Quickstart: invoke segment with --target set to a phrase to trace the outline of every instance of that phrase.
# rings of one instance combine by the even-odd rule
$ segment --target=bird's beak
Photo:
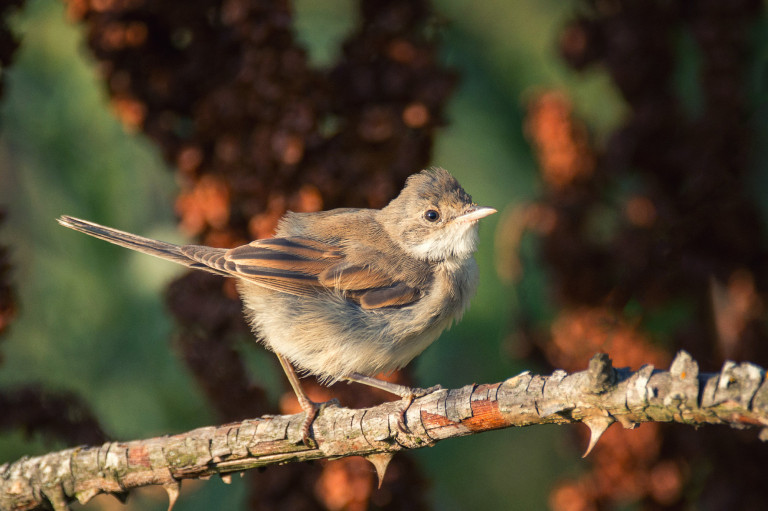
[[[490,207],[472,206],[463,213],[463,214],[456,218],[456,221],[460,223],[466,223],[475,222],[482,218],[483,218],[497,212],[497,210]]]

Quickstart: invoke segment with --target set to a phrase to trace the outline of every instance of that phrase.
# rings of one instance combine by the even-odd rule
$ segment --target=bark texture
[[[636,371],[613,368],[607,354],[594,355],[587,370],[569,374],[559,369],[547,377],[524,373],[501,382],[440,390],[414,401],[406,413],[407,434],[397,427],[402,402],[392,402],[365,409],[347,409],[330,404],[322,410],[312,428],[319,447],[311,449],[302,444],[300,431],[304,415],[272,416],[201,428],[177,435],[125,442],[109,442],[99,446],[73,448],[41,456],[22,459],[0,466],[0,509],[23,510],[46,508],[65,510],[74,499],[83,504],[101,492],[123,497],[133,488],[149,485],[163,485],[174,503],[182,480],[220,475],[226,480],[233,473],[263,466],[358,455],[368,457],[382,477],[389,459],[397,452],[434,445],[437,441],[506,427],[584,422],[593,433],[587,453],[606,428],[617,421],[629,429],[645,422],[677,422],[691,425],[724,424],[737,428],[768,426],[768,386],[763,368],[750,363],[726,362],[719,373],[699,373],[698,365],[687,352],[680,351],[666,372],[647,365]]]

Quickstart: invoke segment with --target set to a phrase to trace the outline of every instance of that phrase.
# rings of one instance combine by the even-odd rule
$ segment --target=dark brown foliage
[[[0,392],[0,410],[4,410],[0,417],[0,430],[11,430],[20,428],[28,435],[35,434],[46,440],[57,440],[68,445],[96,445],[105,442],[107,438],[89,407],[76,395],[63,392],[54,392],[33,385]]]
[[[539,337],[538,348],[556,367],[581,367],[598,348],[623,359],[616,365],[665,364],[676,349],[684,348],[713,371],[727,358],[766,364],[768,340],[763,317],[768,270],[764,227],[747,191],[748,160],[752,141],[746,76],[750,61],[750,30],[765,5],[758,1],[719,2],[714,0],[634,2],[629,0],[584,1],[582,12],[566,27],[560,40],[562,56],[577,70],[599,63],[608,72],[629,107],[629,116],[601,149],[594,149],[581,122],[574,118],[567,98],[551,92],[535,97],[529,109],[528,134],[538,154],[547,191],[527,218],[543,239],[543,255],[551,271],[556,297],[563,308],[546,339]],[[592,472],[558,486],[551,496],[551,506],[558,510],[606,509],[636,501],[645,509],[759,509],[766,497],[764,486],[753,477],[768,460],[768,450],[754,437],[704,430],[694,435],[680,429],[651,425],[637,431],[609,430],[591,454]],[[684,37],[696,48],[698,91],[675,89]],[[667,323],[662,332],[651,329],[654,317],[677,310],[678,317]]]
[[[13,12],[24,4],[24,0],[11,0],[0,4],[0,72],[0,100],[4,89],[5,70],[11,65],[15,52],[19,46],[19,42],[12,32],[7,19]],[[0,245],[0,336],[7,330],[16,312],[16,303],[15,296],[11,282],[11,264],[8,252],[4,246]],[[5,212],[0,208],[0,225],[4,221]]]
[[[15,53],[19,45],[18,39],[16,38],[8,24],[8,18],[17,10],[25,4],[25,0],[6,0],[0,4],[0,70],[4,71],[12,64]],[[0,97],[2,97],[4,86],[4,72],[0,77]]]
[[[2,335],[7,331],[12,321],[16,314],[17,309],[15,292],[11,283],[11,278],[12,268],[8,250],[4,246],[0,245],[0,339],[2,339]],[[5,214],[4,211],[0,210],[0,225],[3,223]],[[2,357],[0,354],[0,362],[2,362]]]
[[[361,23],[345,43],[340,60],[328,70],[313,69],[294,35],[288,1],[240,0],[151,1],[147,0],[68,0],[70,14],[87,25],[88,43],[101,68],[116,112],[127,126],[145,133],[160,146],[167,161],[176,168],[183,187],[175,205],[183,228],[207,245],[230,246],[270,235],[285,210],[312,211],[342,206],[381,207],[396,194],[409,174],[428,165],[434,128],[443,123],[442,111],[456,79],[436,62],[434,43],[425,36],[430,13],[427,1],[361,1]],[[167,294],[170,309],[181,325],[175,345],[224,421],[268,412],[263,392],[251,382],[234,344],[246,331],[234,287],[219,278],[190,273],[172,284]],[[372,477],[357,461],[275,468],[254,476],[251,509],[363,509],[369,507],[424,509],[423,482],[407,458],[394,461],[384,489],[376,494]],[[382,397],[350,385],[329,391],[308,382],[309,392],[317,399],[339,396],[344,404],[371,404]],[[282,410],[290,410],[294,401],[288,396],[280,401]],[[333,495],[325,481],[337,480]]]

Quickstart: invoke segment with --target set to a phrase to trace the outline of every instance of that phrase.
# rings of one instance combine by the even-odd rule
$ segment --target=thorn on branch
[[[84,505],[90,501],[90,500],[101,492],[99,488],[91,487],[75,493],[75,497],[79,504]]]
[[[691,378],[697,378],[699,373],[699,369],[698,365],[687,351],[681,349],[676,355],[670,366],[670,373],[674,376],[678,376],[682,381]]]
[[[380,453],[378,454],[373,454],[365,456],[365,459],[372,463],[377,473],[378,479],[378,488],[380,489],[382,485],[387,468],[394,456],[394,453]]]
[[[671,392],[664,398],[664,405],[672,407],[676,406],[682,411],[683,408],[697,407],[699,404],[700,385],[699,378],[699,367],[688,352],[680,350],[676,355],[670,366],[669,372],[676,390],[675,392]]]
[[[65,494],[60,485],[57,485],[48,487],[42,490],[42,492],[49,502],[54,510],[55,511],[70,511]]]
[[[590,438],[588,446],[582,457],[583,458],[587,457],[599,440],[602,435],[615,420],[612,416],[608,415],[604,416],[600,416],[587,419],[583,421],[590,429]],[[590,362],[590,369],[592,364]]]
[[[768,380],[764,375],[762,382],[752,399],[751,407],[758,413],[768,413]],[[768,432],[765,433],[768,435]]]
[[[765,377],[765,373],[763,369],[757,365],[746,362],[738,364],[731,361],[726,361],[723,366],[717,388],[715,397],[716,401],[721,402],[728,400],[737,402],[743,405],[749,405],[753,399]]]
[[[181,483],[177,481],[164,483],[162,488],[164,488],[169,498],[169,502],[168,511],[172,511],[173,508],[178,498],[180,493]]]
[[[132,488],[164,482],[156,476],[166,470],[177,476],[165,485],[171,510],[179,496],[181,478],[198,478],[233,470],[243,476],[243,471],[274,464],[361,455],[374,465],[381,486],[392,455],[399,450],[421,448],[441,440],[505,427],[584,422],[590,429],[590,439],[584,456],[589,455],[611,423],[618,421],[627,429],[645,422],[679,422],[695,426],[711,424],[761,428],[760,440],[768,441],[768,381],[762,368],[748,363],[726,363],[720,373],[702,373],[687,353],[679,353],[668,372],[645,365],[633,373],[628,369],[614,369],[607,354],[595,355],[586,371],[569,374],[557,370],[550,376],[535,376],[525,373],[496,384],[472,385],[423,396],[410,412],[411,433],[405,439],[394,427],[399,413],[398,403],[386,403],[367,409],[328,408],[318,417],[317,428],[322,432],[323,450],[307,450],[299,446],[302,415],[272,416],[201,428],[175,435],[64,450],[0,465],[0,509],[31,509],[27,503],[60,511],[68,511],[67,503],[75,498],[82,504],[101,492],[123,499]],[[109,458],[109,478],[104,475],[105,459]]]

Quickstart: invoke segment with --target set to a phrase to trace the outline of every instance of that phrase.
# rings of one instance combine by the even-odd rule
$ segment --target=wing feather
[[[360,296],[360,304],[365,309],[374,309],[407,305],[419,299],[421,295],[418,289],[413,288],[403,283],[397,283],[389,287],[369,290]]]
[[[387,275],[376,271],[367,266],[351,265],[346,265],[342,263],[326,269],[317,277],[322,285],[329,287],[333,287],[348,291],[354,291],[371,289],[381,287],[387,287],[394,284],[393,279]]]
[[[214,268],[273,290],[300,296],[313,296],[330,289],[337,290],[347,299],[357,303],[366,309],[403,306],[418,300],[421,295],[420,289],[410,286],[384,271],[369,264],[354,264],[349,261],[344,247],[337,244],[300,237],[286,237],[260,240],[228,250],[191,245],[182,247],[182,253],[202,265]]]

